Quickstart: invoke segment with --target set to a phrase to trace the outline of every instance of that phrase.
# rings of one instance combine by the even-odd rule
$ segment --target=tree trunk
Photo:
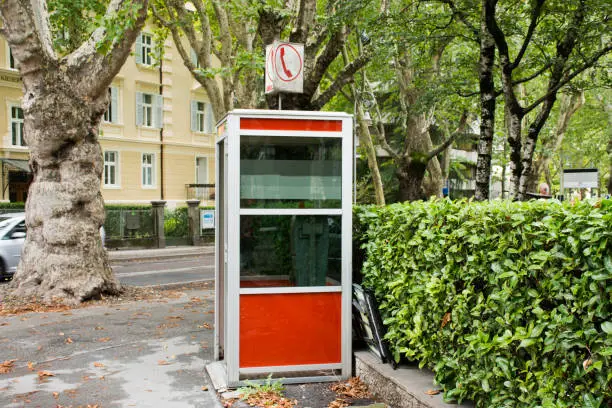
[[[427,177],[424,179],[423,186],[424,193],[426,198],[434,197],[438,197],[438,198],[442,196],[442,190],[444,183],[444,177],[440,163],[437,157],[433,157],[429,162],[427,166]]]
[[[480,201],[489,199],[489,189],[491,173],[491,163],[493,140],[494,134],[496,101],[494,85],[493,72],[495,57],[495,42],[487,26],[487,19],[494,18],[495,8],[489,4],[488,0],[482,0],[482,7],[480,41],[479,81],[480,95],[481,117],[476,174],[476,182],[475,199]]]
[[[365,150],[367,158],[368,165],[372,178],[373,185],[375,193],[375,201],[377,205],[385,206],[385,200],[382,180],[378,166],[375,147],[374,147],[367,123],[364,119],[363,107],[358,102],[357,109],[357,115],[358,127],[357,131],[361,146]]]
[[[103,293],[116,294],[120,288],[112,273],[100,237],[99,230],[105,220],[104,205],[100,189],[100,181],[103,169],[102,152],[98,140],[99,123],[108,103],[106,91],[93,103],[74,96],[75,85],[60,72],[43,79],[44,83],[27,83],[23,105],[25,117],[26,140],[31,152],[30,164],[33,172],[33,181],[30,187],[26,207],[26,223],[28,231],[20,263],[12,283],[16,295],[25,297],[34,296],[45,301],[61,300],[72,303],[98,297]]]
[[[108,87],[128,56],[132,45],[147,16],[147,0],[116,0],[110,3],[105,18],[109,19],[125,6],[134,14],[127,14],[133,21],[119,40],[113,39],[111,49],[106,53],[98,52],[97,45],[107,33],[106,27],[98,27],[78,49],[60,60],[54,52],[46,3],[26,0],[4,0],[0,5],[5,35],[19,64],[23,84],[24,136],[30,150],[30,165],[33,175],[26,205],[26,220],[27,235],[19,264],[11,286],[14,295],[26,298],[32,297],[49,302],[77,303],[105,294],[116,294],[120,290],[108,262],[99,231],[104,222],[105,216],[100,184],[103,168],[102,151],[98,141],[98,130],[101,118],[108,106]]]
[[[427,165],[416,160],[412,160],[397,169],[396,173],[399,183],[399,188],[398,197],[400,202],[423,200],[426,198],[422,185]]]

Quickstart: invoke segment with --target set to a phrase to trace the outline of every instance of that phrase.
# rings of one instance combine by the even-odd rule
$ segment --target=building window
[[[142,126],[147,127],[158,128],[162,128],[162,111],[163,99],[161,95],[158,95],[138,92],[136,95],[136,118],[137,126]]]
[[[104,186],[118,186],[118,152],[112,151],[105,151],[104,154]]]
[[[191,130],[195,132],[205,132],[205,102],[193,101],[192,100],[191,119],[192,123]]]
[[[214,133],[215,129],[214,128],[215,123],[212,108],[212,104],[198,101],[191,101],[191,130],[194,132],[210,133]]]
[[[154,154],[150,153],[142,153],[142,185],[145,187],[153,187],[155,183],[155,173],[154,168],[155,162],[155,158]]]
[[[22,108],[17,106],[11,106],[11,126],[12,146],[26,146],[24,138],[24,114]]]
[[[119,111],[118,102],[118,87],[108,87],[109,98],[110,102],[108,108],[104,114],[104,122],[111,123],[118,123],[118,109]]]
[[[206,157],[196,157],[196,184],[208,184],[208,161]]]
[[[149,66],[153,65],[153,43],[152,36],[146,33],[142,33],[137,37],[136,46],[136,62],[142,65]]]
[[[17,65],[15,60],[11,49],[10,49],[7,44],[7,47],[9,51],[9,68],[14,70],[18,69]]]

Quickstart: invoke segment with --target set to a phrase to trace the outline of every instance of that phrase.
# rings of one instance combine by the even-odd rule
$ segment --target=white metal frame
[[[351,336],[352,251],[353,139],[353,125],[352,116],[343,113],[321,112],[234,110],[225,117],[226,135],[217,141],[217,160],[218,158],[218,144],[225,142],[228,173],[225,182],[227,190],[227,214],[225,214],[228,231],[227,265],[225,285],[224,336],[225,345],[224,354],[228,378],[228,386],[241,386],[240,375],[246,374],[313,371],[313,376],[286,378],[283,383],[297,383],[339,380],[338,376],[320,376],[320,370],[341,370],[341,378],[347,378],[351,376],[352,359]],[[304,138],[313,137],[323,137],[338,138],[342,139],[342,208],[318,209],[240,209],[240,136],[271,136]],[[240,254],[240,215],[341,215],[342,240],[341,247],[342,261],[341,286],[252,288],[240,288],[239,258]],[[239,368],[239,349],[240,295],[290,293],[322,293],[325,292],[341,292],[341,363]],[[249,118],[319,120],[342,120],[341,132],[240,130],[240,118]],[[219,333],[215,332],[215,359],[219,358]],[[216,253],[216,279],[219,279],[218,264],[223,261],[221,254]],[[221,218],[216,216],[217,238],[221,227],[217,221]],[[218,168],[216,174],[217,186],[219,181],[219,172],[224,170]],[[218,299],[216,295],[215,305],[218,311]],[[214,327],[219,327],[218,315]],[[217,196],[216,204],[219,205],[221,197]]]

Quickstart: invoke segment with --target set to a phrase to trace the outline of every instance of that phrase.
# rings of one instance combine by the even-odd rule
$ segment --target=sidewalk
[[[172,247],[147,249],[109,250],[107,251],[109,259],[112,263],[128,261],[137,261],[151,259],[166,259],[187,257],[211,255],[214,255],[214,245],[207,245],[203,246],[180,246]]]
[[[9,408],[24,407],[88,406],[101,408],[118,407],[153,407],[176,408],[199,407],[220,407],[204,372],[205,361],[212,359],[214,302],[212,290],[199,289],[183,292],[168,292],[168,300],[135,302],[87,307],[66,312],[31,313],[9,317],[0,317],[0,364],[6,360],[15,360],[11,372],[3,374],[0,369],[0,406]]]

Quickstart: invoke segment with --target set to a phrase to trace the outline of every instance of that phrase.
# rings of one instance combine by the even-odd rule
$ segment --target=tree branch
[[[554,94],[578,75],[587,69],[591,67],[602,57],[608,53],[612,52],[612,45],[608,45],[608,46],[600,50],[596,53],[587,61],[579,68],[572,73],[568,75],[562,80],[561,80],[554,86],[549,89],[547,93],[538,99],[530,105],[528,107],[524,108],[524,112],[527,113],[536,108],[540,104]]]
[[[458,16],[460,21],[472,32],[478,41],[480,37],[480,31],[474,25],[470,23],[467,17],[466,13],[458,9],[457,8],[452,0],[442,0],[442,3],[447,4],[450,8],[454,15]]]
[[[72,75],[81,79],[80,87],[83,94],[93,98],[97,96],[108,87],[125,62],[136,38],[144,24],[147,16],[148,0],[112,0],[107,9],[104,19],[112,19],[121,10],[125,7],[129,7],[136,11],[134,23],[124,31],[120,39],[114,41],[109,52],[105,54],[98,53],[97,44],[106,37],[106,28],[102,26],[96,29],[91,35],[78,49],[64,58],[68,67],[74,69]],[[140,5],[140,9],[131,8],[135,5]]]
[[[518,67],[531,41],[533,34],[538,23],[538,19],[543,5],[546,0],[537,0],[535,5],[532,11],[530,24],[527,33],[520,50],[515,60],[511,65],[512,69]]]
[[[342,47],[346,40],[346,33],[345,29],[340,29],[329,39],[319,56],[315,61],[312,69],[307,79],[305,77],[304,93],[313,96],[325,72],[338,55],[340,54]]]
[[[448,148],[452,144],[456,137],[464,132],[467,122],[467,111],[464,111],[460,119],[459,124],[457,128],[453,134],[445,141],[440,145],[427,153],[427,159],[428,161],[435,157]]]
[[[327,102],[332,99],[334,95],[347,84],[354,80],[354,74],[367,64],[371,58],[370,53],[364,53],[346,66],[343,69],[336,77],[334,82],[321,94],[316,97],[311,103],[312,107],[317,110],[322,108]]]
[[[299,6],[296,24],[290,36],[290,42],[305,43],[311,28],[314,23],[316,12],[317,0],[299,0]]]
[[[2,33],[6,38],[15,59],[18,63],[22,77],[38,72],[45,64],[57,59],[52,45],[50,25],[45,2],[41,0],[2,0],[0,4],[0,14],[3,24]]]

